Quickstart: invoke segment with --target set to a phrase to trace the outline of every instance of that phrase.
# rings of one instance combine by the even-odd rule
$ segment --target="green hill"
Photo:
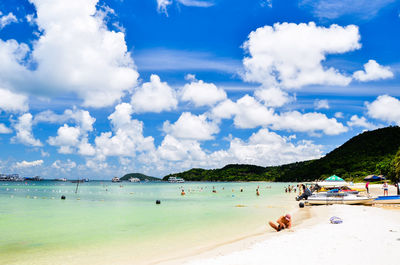
[[[379,174],[388,175],[392,174],[391,164],[394,157],[400,146],[400,127],[395,126],[364,132],[352,138],[341,146],[335,149],[320,159],[293,163],[279,166],[263,167],[251,165],[228,165],[220,169],[205,170],[196,168],[181,173],[173,174],[164,177],[163,180],[167,180],[171,176],[181,177],[188,181],[256,181],[260,180],[269,181],[307,181],[321,179],[334,174],[338,175],[348,180],[360,180],[365,176],[371,174]]]
[[[121,181],[127,181],[131,178],[137,178],[141,180],[139,181],[160,181],[161,179],[149,176],[139,173],[129,173],[120,178]]]

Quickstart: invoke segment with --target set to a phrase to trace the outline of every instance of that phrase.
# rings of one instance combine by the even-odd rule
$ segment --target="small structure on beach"
[[[369,175],[365,177],[364,180],[365,181],[379,181],[387,179],[382,175],[376,176],[378,175]]]

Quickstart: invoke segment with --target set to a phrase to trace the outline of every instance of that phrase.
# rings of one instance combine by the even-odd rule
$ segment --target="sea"
[[[69,182],[47,181],[30,181],[26,182],[0,182],[0,264],[42,264],[157,264],[166,260],[193,255],[227,243],[268,232],[267,221],[276,219],[284,213],[294,211],[297,204],[294,199],[296,193],[285,193],[284,188],[295,183],[247,182],[224,183],[200,182],[171,183],[157,182],[139,183],[100,181],[92,181],[78,184]],[[183,189],[186,195],[180,195]],[[66,196],[63,201],[60,196]]]

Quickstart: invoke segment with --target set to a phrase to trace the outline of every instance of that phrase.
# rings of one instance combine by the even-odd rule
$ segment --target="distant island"
[[[207,169],[194,168],[184,172],[167,175],[162,180],[167,181],[170,176],[180,177],[188,181],[272,181],[283,182],[294,181],[298,182],[305,181],[312,181],[325,178],[331,175],[335,174],[349,181],[360,181],[366,176],[371,174],[384,175],[393,181],[397,183],[400,169],[395,166],[400,167],[400,127],[396,126],[392,126],[362,133],[352,138],[342,145],[319,159],[293,163],[279,166],[262,167],[254,165],[232,164],[226,166],[220,169]]]
[[[131,178],[137,178],[141,181],[161,181],[161,179],[154,177],[149,176],[139,173],[129,173],[120,178],[121,181],[127,181]]]

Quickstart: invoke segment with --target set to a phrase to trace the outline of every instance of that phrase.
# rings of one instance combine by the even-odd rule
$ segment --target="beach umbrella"
[[[341,178],[335,175],[333,175],[324,180],[327,181],[341,181],[341,182],[345,181]]]

